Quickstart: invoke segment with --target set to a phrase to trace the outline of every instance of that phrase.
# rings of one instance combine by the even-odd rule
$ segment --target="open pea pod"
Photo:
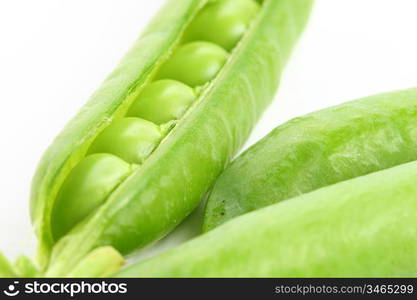
[[[376,95],[352,101],[311,113],[291,120],[277,127],[269,134],[238,157],[218,178],[207,201],[203,229],[207,231],[240,215],[329,185],[417,159],[417,88]]]
[[[116,69],[106,80],[86,105],[57,138],[44,155],[33,181],[31,212],[33,223],[40,242],[39,261],[49,276],[62,276],[74,267],[86,254],[99,247],[109,245],[126,254],[164,236],[191,212],[233,155],[245,141],[256,121],[273,96],[279,81],[281,71],[307,20],[312,3],[310,0],[222,0],[216,1],[194,0],[169,0]]]

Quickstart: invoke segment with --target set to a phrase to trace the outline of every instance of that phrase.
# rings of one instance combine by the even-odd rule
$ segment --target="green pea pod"
[[[417,88],[373,96],[349,102],[309,114],[292,120],[278,127],[234,161],[217,180],[206,205],[203,229],[207,231],[235,217],[248,212],[322,187],[417,159]]]
[[[155,18],[117,68],[105,81],[87,104],[56,139],[44,155],[33,181],[31,212],[33,223],[40,242],[38,255],[41,267],[47,267],[49,276],[63,276],[93,249],[109,245],[126,254],[164,236],[191,212],[233,155],[245,141],[256,121],[273,96],[279,81],[281,71],[307,20],[312,3],[310,0],[224,0],[216,1],[194,0],[170,0]],[[205,18],[217,21],[215,28],[225,22],[227,28],[217,42],[215,34],[201,34]],[[210,25],[204,29],[210,31]]]
[[[163,254],[132,266],[117,274],[118,277],[416,277],[417,251],[417,162],[412,162],[332,185],[261,209],[236,218],[182,245]]]

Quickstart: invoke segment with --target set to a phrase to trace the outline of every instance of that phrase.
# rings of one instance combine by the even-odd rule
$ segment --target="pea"
[[[256,1],[250,0],[222,0],[218,1],[213,1],[208,4],[204,8],[193,21],[189,27],[185,35],[185,40],[189,41],[198,40],[203,40],[212,42],[217,44],[229,51],[232,49],[243,36],[247,30],[249,25],[256,15],[260,7]]]
[[[412,277],[416,276],[417,254],[417,162],[412,162],[332,185],[264,208],[236,218],[215,229],[164,253],[133,265],[119,273],[117,277]]]
[[[171,120],[176,120],[181,118],[196,98],[196,96],[192,88],[180,82],[172,80],[160,80],[152,83],[145,87],[135,102],[131,107],[128,116],[143,118],[157,124],[165,123]]]
[[[51,219],[53,238],[57,240],[69,231],[73,227],[87,216],[105,201],[108,195],[130,172],[130,165],[121,159],[113,155],[107,154],[95,154],[86,157],[74,168],[66,179],[55,201]]]
[[[198,41],[186,44],[180,47],[168,60],[161,68],[157,79],[175,79],[193,87],[204,85],[215,77],[227,60],[228,54],[225,50],[215,44],[211,43]]]
[[[122,118],[122,119],[115,121],[102,132],[95,140],[89,149],[89,153],[109,153],[118,156],[127,162],[131,163],[140,164],[145,160],[158,144],[162,137],[159,127],[153,123],[139,118]]]

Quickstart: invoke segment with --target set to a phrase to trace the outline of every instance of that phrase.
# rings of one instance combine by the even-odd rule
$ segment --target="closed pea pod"
[[[237,46],[229,53],[219,45],[206,40],[186,42],[184,34],[208,1],[200,0],[170,1],[146,30],[137,43],[78,115],[68,125],[45,154],[33,181],[31,209],[34,226],[40,240],[39,259],[48,276],[62,276],[74,268],[78,261],[94,249],[108,245],[125,254],[156,240],[168,233],[196,207],[204,194],[232,156],[244,142],[257,119],[272,97],[278,83],[280,71],[307,19],[311,4],[308,0],[285,1],[262,0],[260,7]],[[72,176],[87,161],[96,155],[115,156],[126,164],[129,171],[111,181],[103,197],[94,196],[82,214],[77,211],[65,213],[65,207],[76,207],[85,186],[90,186],[89,169]],[[101,190],[107,176],[103,173],[94,189]],[[61,230],[59,214],[65,214],[67,225]]]
[[[377,95],[353,101],[302,116],[279,126],[264,138],[246,151],[229,166],[218,179],[207,202],[203,228],[207,231],[237,216],[280,201],[329,185],[417,159],[417,137],[415,128],[417,127],[417,88]]]
[[[236,218],[188,242],[162,254],[131,266],[119,273],[117,277],[416,277],[417,258],[415,254],[417,250],[417,188],[417,162],[412,162],[335,184],[247,214]]]

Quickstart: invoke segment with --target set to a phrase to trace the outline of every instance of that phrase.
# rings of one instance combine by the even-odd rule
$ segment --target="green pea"
[[[256,1],[250,0],[222,0],[218,1],[213,1],[207,5],[197,16],[190,25],[188,30],[185,35],[185,40],[203,40],[212,42],[217,44],[229,51],[233,49],[233,48],[246,32],[250,23],[255,17],[260,7]]]
[[[224,49],[214,44],[207,42],[193,42],[181,46],[168,60],[161,68],[157,78],[162,79],[175,79],[193,87],[204,85],[215,77],[227,60],[228,54]]]
[[[89,153],[110,153],[115,155],[130,163],[141,164],[157,146],[162,137],[159,127],[153,123],[139,118],[122,118],[122,119],[115,121],[109,126],[98,136],[89,149]]]
[[[105,201],[109,194],[129,173],[131,169],[130,165],[121,159],[113,155],[107,154],[94,154],[87,157],[78,164],[71,172],[64,182],[56,199],[51,218],[52,232],[55,240],[59,239]]]
[[[193,89],[182,83],[174,80],[159,80],[148,85],[141,93],[128,112],[128,116],[143,118],[157,124],[165,123],[171,120],[181,119],[180,118],[187,110],[196,98],[196,96]]]

